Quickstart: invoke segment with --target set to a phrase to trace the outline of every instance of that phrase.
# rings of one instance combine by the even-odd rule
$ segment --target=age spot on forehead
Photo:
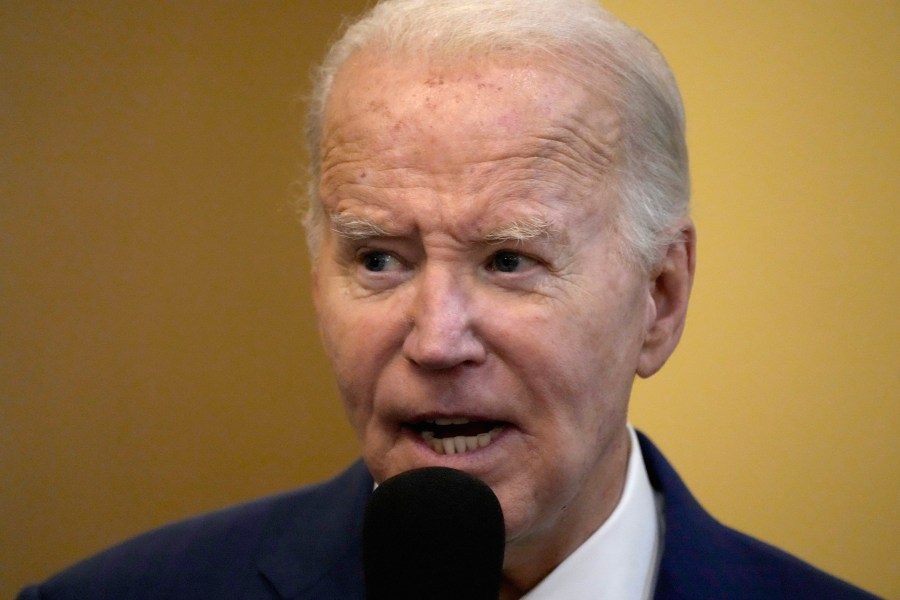
[[[373,113],[379,114],[387,118],[390,118],[392,114],[388,104],[385,100],[373,99],[369,101],[368,106],[369,111]]]

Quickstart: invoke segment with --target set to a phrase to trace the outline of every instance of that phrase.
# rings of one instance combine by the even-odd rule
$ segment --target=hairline
[[[539,62],[541,67],[560,74],[593,94],[605,98],[623,121],[625,139],[622,150],[625,157],[608,172],[615,188],[618,229],[624,242],[622,253],[646,269],[651,268],[667,245],[677,238],[678,231],[666,231],[688,213],[689,186],[681,98],[668,66],[652,42],[603,10],[603,17],[591,23],[605,29],[596,34],[579,30],[580,44],[590,46],[593,55],[585,59],[582,46],[548,31],[544,40],[524,40],[504,30],[511,40],[507,46],[491,46],[490,40],[473,35],[462,53],[454,53],[455,46],[434,41],[417,28],[400,43],[384,37],[391,24],[377,23],[378,27],[354,38],[350,34],[354,26],[333,46],[320,70],[310,105],[307,138],[311,158],[308,191],[309,208],[305,220],[310,250],[315,259],[325,221],[318,189],[322,135],[328,101],[336,77],[353,56],[362,53],[387,55],[392,61],[410,57],[458,64],[474,58],[496,64],[511,60]],[[403,3],[383,2],[386,7],[381,16]],[[372,12],[358,22],[365,24]]]

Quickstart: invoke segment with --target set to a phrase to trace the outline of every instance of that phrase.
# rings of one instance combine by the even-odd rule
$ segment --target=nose
[[[443,370],[466,364],[479,364],[485,359],[486,351],[473,326],[475,314],[470,292],[457,276],[447,270],[426,267],[415,282],[416,288],[410,311],[411,327],[404,341],[403,352],[406,358],[420,367],[430,370]]]

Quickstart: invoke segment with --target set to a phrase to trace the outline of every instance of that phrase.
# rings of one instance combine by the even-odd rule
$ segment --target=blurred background
[[[328,477],[357,456],[356,441],[344,419],[318,339],[309,297],[308,258],[291,203],[304,158],[301,148],[302,98],[312,67],[343,18],[364,8],[362,0],[68,2],[3,0],[0,4],[0,598],[120,539],[169,521]],[[727,524],[743,529],[885,597],[900,598],[900,313],[900,185],[896,165],[900,151],[900,2],[893,0],[608,0],[607,7],[652,37],[671,61],[687,104],[699,241],[698,276],[685,339],[666,370],[635,387],[632,420],[661,446],[706,507]]]

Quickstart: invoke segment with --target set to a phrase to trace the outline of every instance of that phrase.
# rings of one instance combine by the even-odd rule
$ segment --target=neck
[[[532,589],[600,528],[616,508],[622,495],[625,483],[630,450],[630,439],[627,429],[623,434],[603,455],[603,465],[598,471],[599,475],[586,480],[581,492],[547,531],[508,541],[506,546],[500,600],[516,600]]]

